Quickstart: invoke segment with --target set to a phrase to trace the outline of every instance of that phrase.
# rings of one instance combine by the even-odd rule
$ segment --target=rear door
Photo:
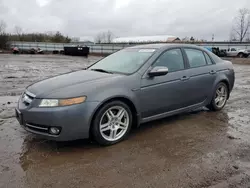
[[[189,83],[188,81],[189,88],[187,96],[189,100],[189,105],[193,105],[197,104],[202,103],[208,98],[214,83],[216,76],[216,68],[214,63],[211,59],[209,55],[205,52],[201,50],[192,48],[184,48],[184,53],[188,63],[188,67],[187,74],[189,78]]]

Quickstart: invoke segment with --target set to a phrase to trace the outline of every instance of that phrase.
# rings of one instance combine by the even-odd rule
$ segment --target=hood
[[[87,70],[80,70],[82,71],[78,71],[65,74],[46,79],[35,83],[27,87],[27,90],[35,95],[36,95],[37,98],[46,96],[47,95],[63,88],[83,83],[88,84],[92,84],[92,82],[96,82],[96,81],[105,79],[112,78],[120,76],[121,75],[114,74],[110,74],[93,71]]]

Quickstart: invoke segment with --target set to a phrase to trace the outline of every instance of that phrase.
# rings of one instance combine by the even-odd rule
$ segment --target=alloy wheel
[[[216,95],[214,101],[215,99],[215,105],[219,108],[223,107],[225,104],[226,103],[228,94],[227,93],[227,89],[224,85],[220,85],[217,89],[216,91]]]
[[[129,115],[126,109],[121,106],[114,106],[112,107],[111,107],[107,110],[105,112],[102,116],[100,120],[99,126],[100,132],[103,138],[108,141],[116,141],[118,140],[125,135],[129,126]]]

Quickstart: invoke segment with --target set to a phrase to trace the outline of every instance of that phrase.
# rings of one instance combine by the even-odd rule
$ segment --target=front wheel
[[[211,102],[207,107],[211,110],[216,111],[218,111],[222,109],[226,104],[228,97],[228,88],[226,84],[222,82],[217,85],[217,86]]]
[[[131,128],[132,124],[132,114],[130,108],[124,103],[120,101],[113,101],[111,102],[106,104],[100,108],[94,118],[92,126],[92,134],[94,138],[99,144],[104,145],[111,145],[119,142],[125,138],[129,132]]]

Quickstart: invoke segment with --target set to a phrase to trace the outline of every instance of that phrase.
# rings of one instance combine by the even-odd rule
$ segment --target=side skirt
[[[155,120],[163,118],[174,115],[188,111],[201,107],[206,105],[206,100],[202,102],[197,104],[186,107],[171,111],[163,113],[148,117],[142,119],[140,123],[144,123]]]

